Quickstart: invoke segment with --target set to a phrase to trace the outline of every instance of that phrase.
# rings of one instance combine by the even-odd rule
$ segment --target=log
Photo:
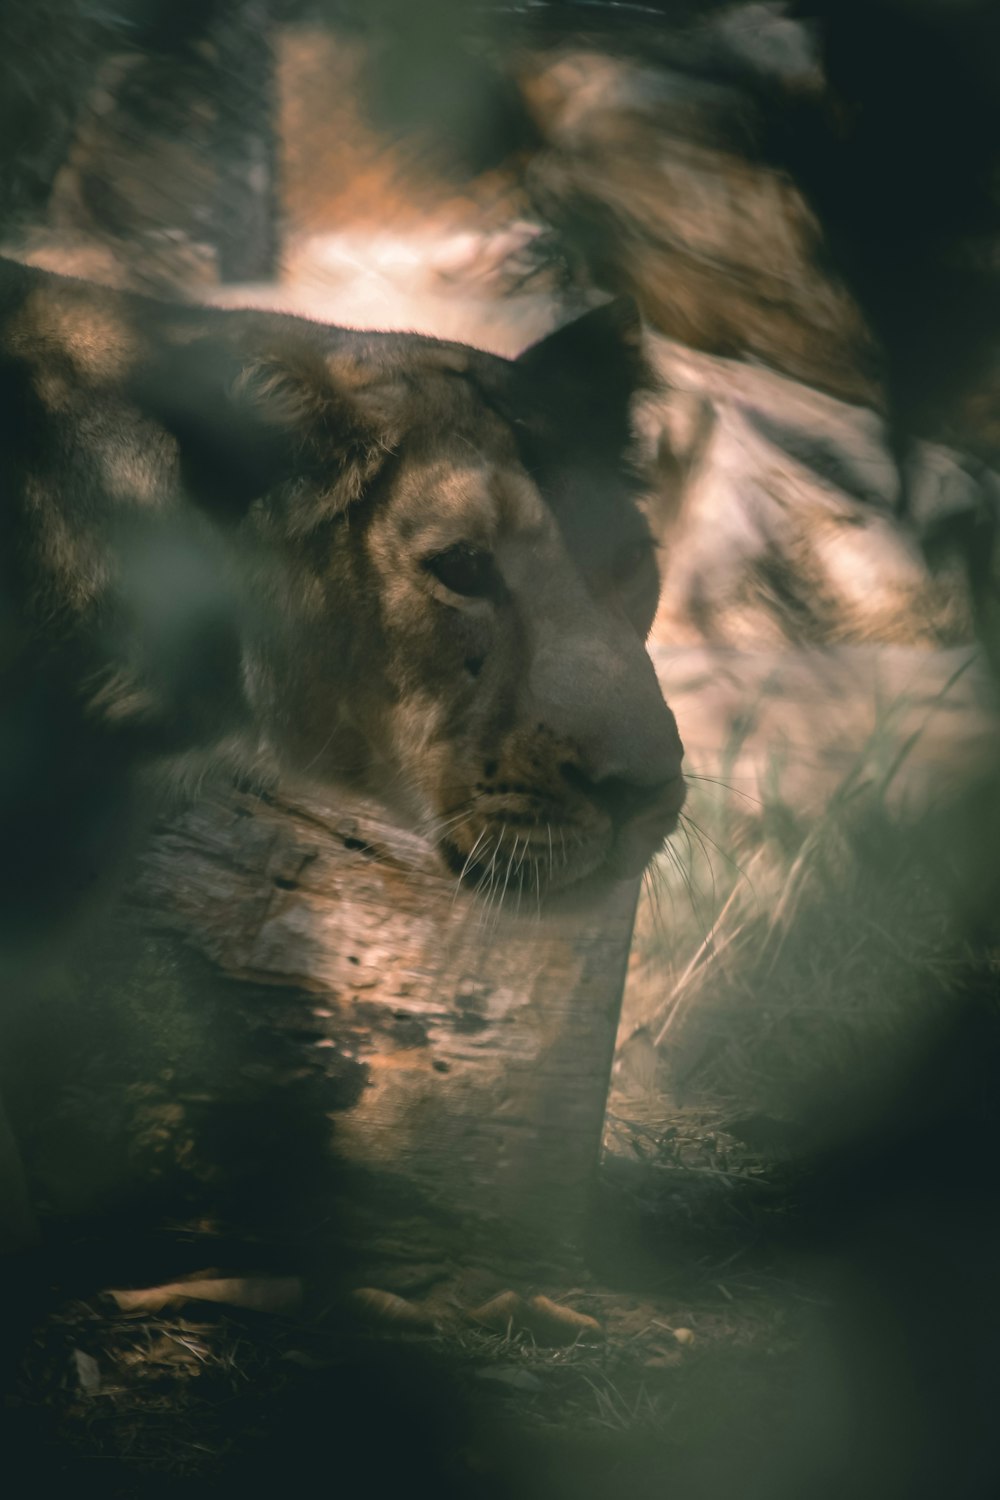
[[[594,1185],[638,887],[629,881],[558,909],[497,914],[443,876],[429,845],[387,822],[385,813],[367,802],[323,803],[298,794],[259,798],[239,794],[200,802],[155,835],[131,898],[145,927],[196,948],[228,982],[277,987],[278,1000],[313,1026],[330,1079],[335,1152],[365,1186],[362,1241],[369,1264],[391,1243],[395,1258],[485,1260],[496,1270],[519,1261],[566,1265],[577,1257]]]

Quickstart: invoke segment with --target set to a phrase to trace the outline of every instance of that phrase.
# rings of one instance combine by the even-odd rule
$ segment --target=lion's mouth
[[[608,855],[608,840],[585,835],[574,829],[551,828],[534,831],[533,836],[502,826],[495,831],[485,833],[468,852],[446,838],[439,843],[439,850],[449,870],[463,887],[498,904],[519,904],[526,898],[535,901],[575,884],[593,873]]]
[[[527,897],[532,903],[595,879],[611,882],[641,875],[677,828],[687,789],[680,776],[652,808],[620,825],[609,819],[587,827],[565,822],[527,826],[498,820],[493,827],[488,820],[468,849],[445,836],[437,845],[443,861],[460,886],[500,905],[521,905]]]
[[[645,813],[629,821],[618,829],[607,862],[609,877],[623,879],[636,877],[642,874],[661,850],[666,840],[678,828],[681,812],[687,796],[687,786],[682,776],[678,776],[659,795],[654,806]]]

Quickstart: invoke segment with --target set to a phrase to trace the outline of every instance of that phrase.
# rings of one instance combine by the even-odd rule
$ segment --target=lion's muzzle
[[[616,879],[640,874],[676,827],[688,791],[681,769],[683,749],[674,725],[661,756],[657,758],[657,768],[665,773],[657,780],[617,775],[591,780],[574,767],[563,766],[563,775],[610,819],[613,839],[605,862],[606,873]],[[666,710],[672,725],[673,716]]]
[[[643,789],[642,801],[635,806],[632,815],[623,820],[616,820],[616,836],[608,861],[609,873],[620,878],[640,875],[677,826],[688,788],[680,770],[672,777],[653,789]]]

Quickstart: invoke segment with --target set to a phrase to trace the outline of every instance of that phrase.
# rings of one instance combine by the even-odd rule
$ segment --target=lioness
[[[34,825],[21,810],[25,765],[62,756],[29,802],[93,824],[94,782],[114,783],[141,758],[216,761],[369,789],[431,832],[447,864],[467,886],[525,888],[540,896],[593,875],[639,872],[675,825],[683,801],[682,746],[643,645],[657,603],[658,571],[627,467],[630,399],[643,379],[639,323],[630,303],[613,303],[574,322],[512,361],[419,336],[352,332],[281,315],[170,306],[0,261],[0,436],[7,468],[0,601],[0,672],[18,731],[0,743],[3,821],[29,839]],[[58,795],[67,778],[82,796]],[[40,724],[48,743],[30,748]]]

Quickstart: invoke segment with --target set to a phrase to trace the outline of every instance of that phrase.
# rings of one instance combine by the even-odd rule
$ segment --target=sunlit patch
[[[136,338],[122,314],[109,303],[105,305],[90,297],[76,295],[71,291],[60,297],[53,297],[50,285],[35,293],[29,293],[20,312],[10,325],[8,336],[13,347],[23,344],[29,350],[48,345],[58,350],[80,376],[98,381],[113,381],[128,373],[136,352]]]

